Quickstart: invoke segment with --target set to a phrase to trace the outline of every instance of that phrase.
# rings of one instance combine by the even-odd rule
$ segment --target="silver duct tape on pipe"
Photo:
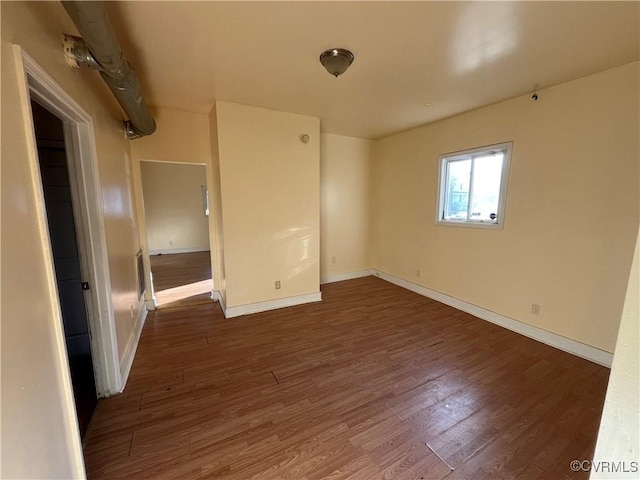
[[[129,118],[125,123],[125,129],[129,140],[152,134],[156,129],[156,124],[142,95],[138,78],[134,68],[125,59],[106,12],[102,1],[62,1],[63,5],[80,33],[84,44],[88,48],[88,52],[84,51],[82,45],[77,42],[75,46],[65,43],[65,55],[69,63],[72,56],[76,58],[75,65],[97,69],[104,80]],[[73,51],[66,51],[69,47]],[[89,52],[91,58],[86,57]]]
[[[65,59],[70,67],[79,68],[89,68],[97,70],[102,70],[102,68],[97,62],[91,53],[88,47],[82,38],[70,35],[63,34],[63,46],[65,57]]]

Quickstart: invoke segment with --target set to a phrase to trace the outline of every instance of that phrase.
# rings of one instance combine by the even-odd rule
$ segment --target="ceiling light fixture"
[[[324,51],[320,56],[320,62],[328,72],[336,77],[344,73],[352,63],[355,57],[351,51],[341,48],[334,48]]]

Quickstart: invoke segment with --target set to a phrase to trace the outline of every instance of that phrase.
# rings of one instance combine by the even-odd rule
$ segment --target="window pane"
[[[445,207],[444,218],[448,220],[450,219],[457,220],[466,220],[467,217],[471,166],[472,162],[470,158],[465,160],[451,161],[447,163],[448,167],[447,190],[447,197],[445,201]]]
[[[501,152],[496,154],[474,158],[473,167],[473,182],[471,208],[469,219],[473,221],[495,221],[497,217],[498,211],[500,188],[504,153]]]

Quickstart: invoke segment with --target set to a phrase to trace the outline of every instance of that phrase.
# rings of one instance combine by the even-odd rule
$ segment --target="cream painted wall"
[[[370,197],[369,186],[372,140],[322,133],[320,137],[320,194],[321,198],[320,229],[320,272],[323,279],[332,275],[359,271],[369,269],[369,209]]]
[[[130,195],[129,145],[124,136],[120,109],[107,88],[95,72],[70,69],[64,62],[60,41],[63,32],[78,34],[59,2],[2,2],[1,28],[2,42],[1,94],[2,100],[2,142],[1,187],[2,213],[1,249],[2,317],[1,364],[2,433],[1,478],[80,478],[84,476],[81,447],[78,435],[65,352],[59,337],[62,327],[56,324],[59,308],[52,274],[48,269],[48,245],[44,218],[38,214],[39,203],[38,180],[30,168],[37,163],[31,141],[30,115],[21,66],[17,65],[12,44],[18,44],[93,117],[95,130],[114,309],[119,351],[121,355],[131,339],[135,326],[130,317],[130,305],[139,310],[136,287],[135,253],[138,249],[135,227],[136,219]]]
[[[150,254],[179,250],[198,251],[209,250],[209,220],[205,213],[202,187],[206,185],[206,173],[204,165],[196,165],[143,161],[141,167],[148,246]]]
[[[640,467],[640,314],[640,232],[639,230],[620,326],[601,422],[594,458],[594,464],[598,462],[625,462],[624,466],[629,473],[620,473],[614,474],[601,468],[598,472],[596,464],[591,473],[591,479],[608,479],[637,478]],[[632,464],[635,460],[635,472],[632,471]]]
[[[225,102],[216,102],[220,170],[227,308],[236,306],[319,292],[319,149],[320,139],[318,118],[263,109]],[[301,143],[300,135],[309,133],[310,143]],[[279,291],[273,287],[278,279],[283,287]]]
[[[157,125],[157,130],[153,135],[141,138],[131,142],[131,153],[133,165],[133,187],[135,198],[135,204],[139,220],[139,234],[148,285],[150,284],[149,273],[149,248],[147,244],[147,231],[142,191],[141,161],[145,160],[192,164],[204,164],[210,197],[215,195],[215,189],[212,185],[214,172],[212,171],[209,120],[207,115],[191,113],[168,108],[155,108],[152,112]],[[214,289],[219,283],[216,266],[218,261],[215,255],[215,249],[211,247]],[[209,234],[211,245],[216,243],[216,234],[214,217],[210,215],[208,219],[209,223]],[[146,296],[147,301],[152,298],[149,290]]]
[[[473,111],[377,141],[374,146],[372,181],[371,261],[372,267],[498,313],[609,352],[614,348],[639,219],[639,134],[640,128],[638,62],[540,91],[538,101],[531,100],[528,95]],[[439,154],[506,141],[514,142],[507,198],[504,230],[488,230],[435,225]],[[530,314],[531,303],[541,305],[540,316]]]
[[[138,160],[151,160],[184,163],[206,164],[210,163],[210,146],[208,116],[204,114],[191,113],[169,108],[153,108],[152,112],[157,124],[156,134],[138,139],[131,143],[131,152],[133,157]]]

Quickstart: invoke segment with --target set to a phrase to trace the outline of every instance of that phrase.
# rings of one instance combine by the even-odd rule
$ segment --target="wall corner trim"
[[[136,325],[125,351],[120,364],[121,377],[122,381],[118,393],[122,393],[124,391],[131,369],[135,356],[141,335],[146,319],[148,311],[145,302],[142,302],[136,321]]]
[[[253,303],[231,307],[223,308],[223,311],[227,319],[243,315],[273,310],[286,307],[321,301],[321,292],[317,292],[313,293],[282,298],[274,300]]]
[[[225,311],[226,311],[226,307],[224,299],[220,290],[212,290],[211,296],[212,300],[217,301],[219,304],[226,319],[227,317]]]
[[[332,275],[322,276],[320,280],[320,284],[325,284],[364,277],[373,275],[373,269],[366,269],[364,270],[341,273]]]
[[[157,309],[156,302],[155,304],[155,299],[150,299],[152,300],[145,300],[144,303],[147,310],[148,311],[153,311]]]
[[[453,297],[427,288],[379,270],[373,269],[373,275],[401,287],[458,309],[462,311],[548,345],[609,368],[612,368],[613,354],[537,327],[502,315]]]

